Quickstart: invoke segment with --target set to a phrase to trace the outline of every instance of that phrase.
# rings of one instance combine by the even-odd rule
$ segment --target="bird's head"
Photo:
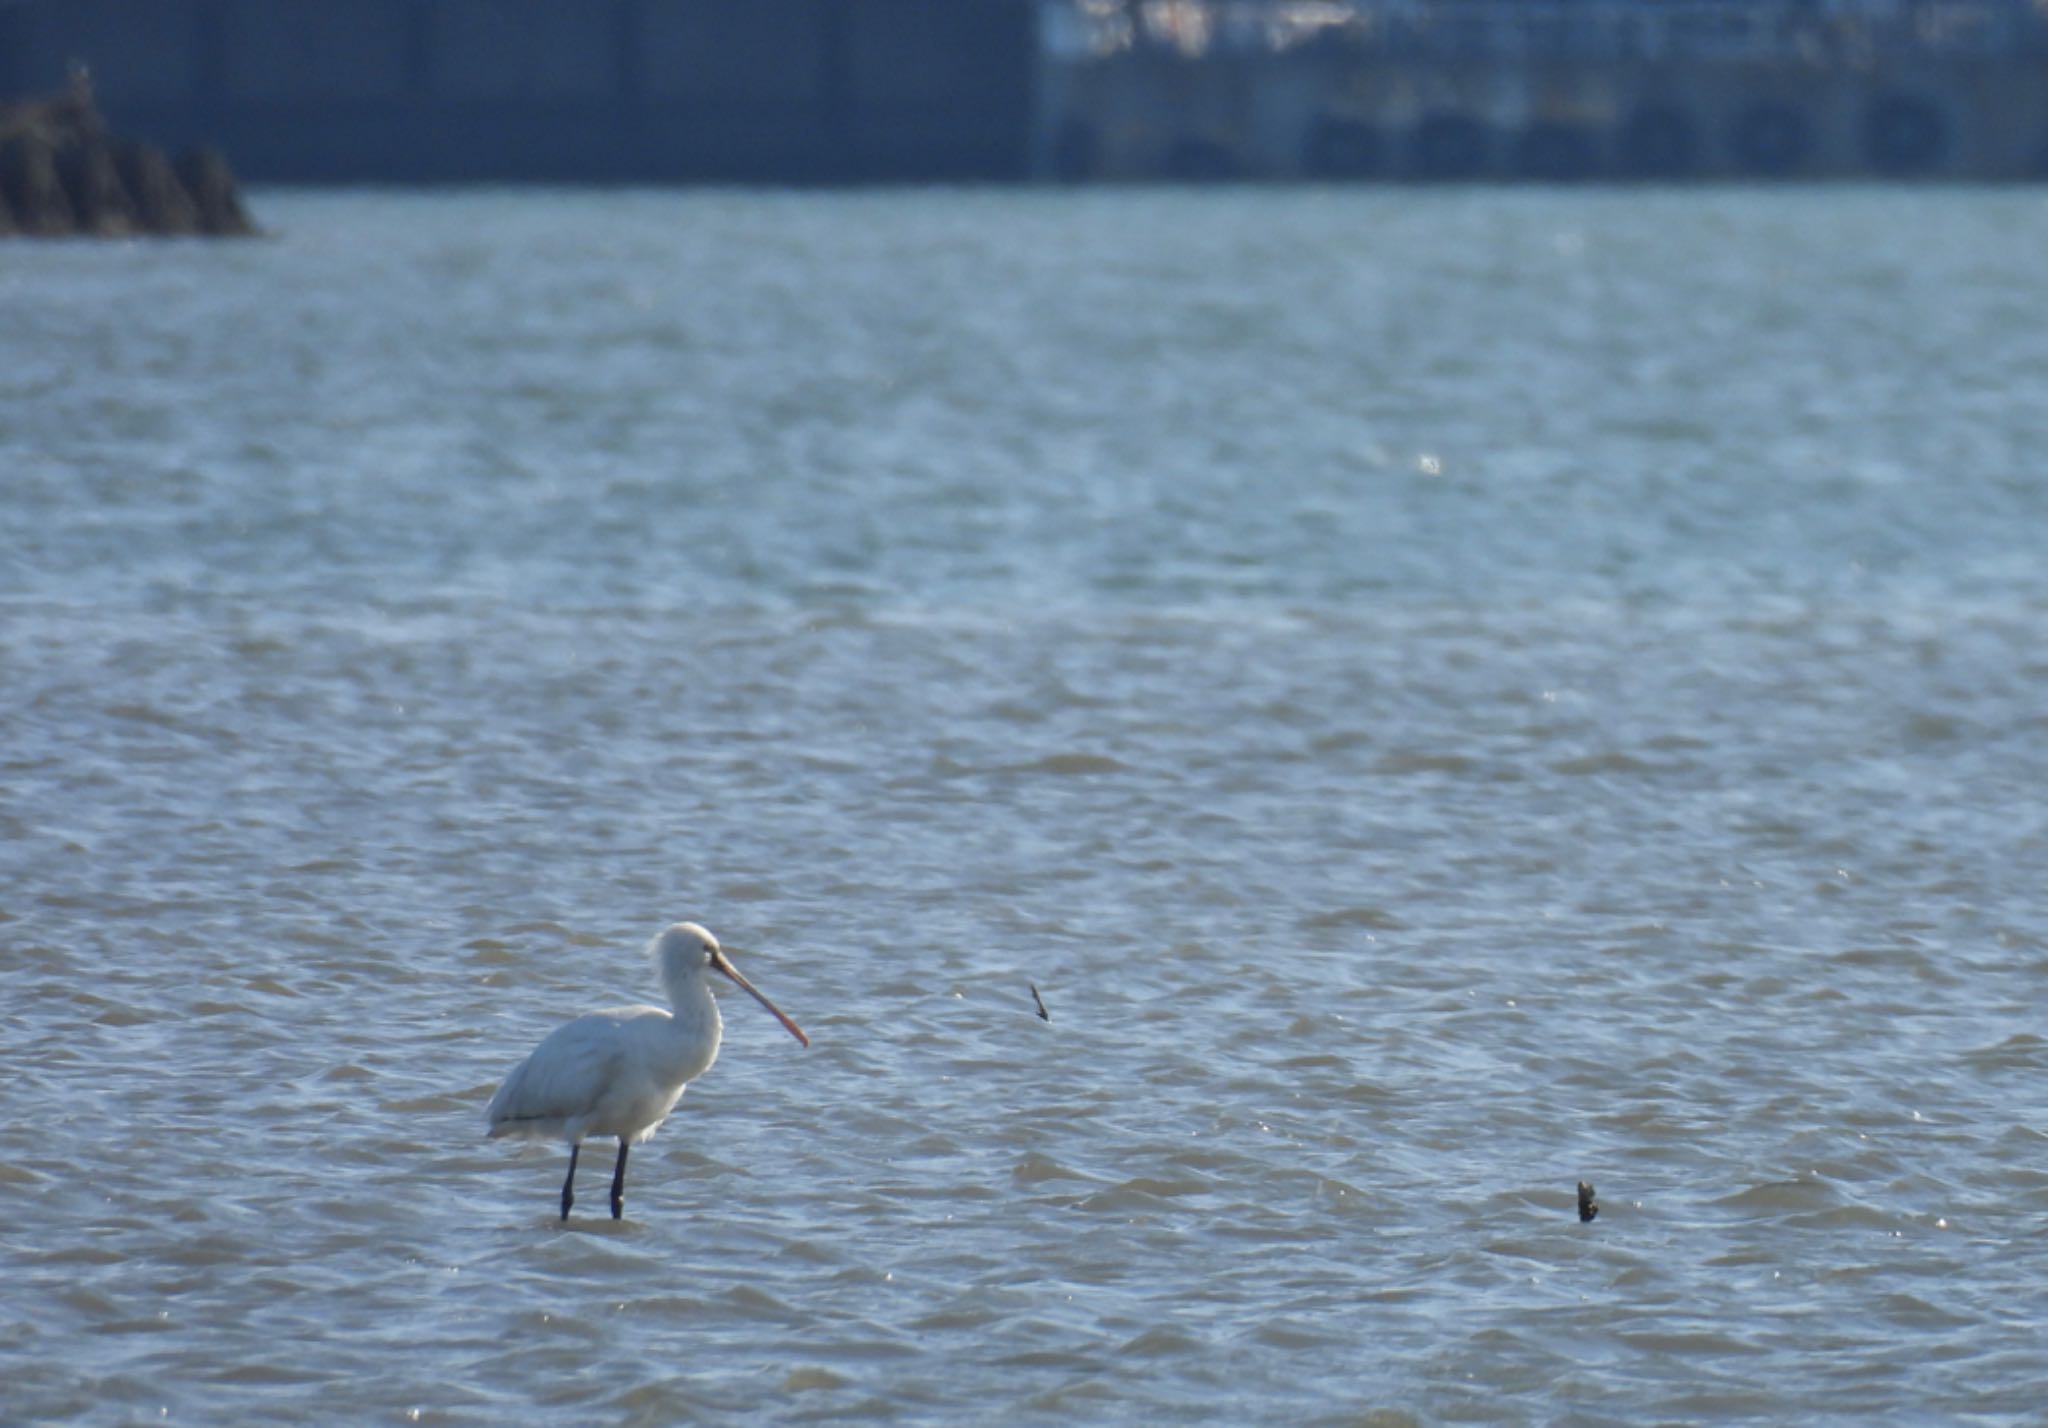
[[[679,921],[667,927],[658,936],[652,950],[664,981],[678,981],[701,976],[724,956],[715,937],[699,924]]]
[[[714,936],[699,924],[679,921],[663,930],[655,943],[655,953],[664,981],[672,986],[703,977],[710,971],[716,971],[740,987],[770,1011],[799,1042],[807,1047],[810,1041],[799,1026],[747,980],[733,965]]]

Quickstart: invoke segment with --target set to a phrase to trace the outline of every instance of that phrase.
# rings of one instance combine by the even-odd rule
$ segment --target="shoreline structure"
[[[0,94],[48,94],[90,65],[99,106],[115,129],[171,147],[214,145],[253,183],[857,184],[1050,181],[1574,182],[2039,181],[2048,178],[2048,0],[744,0],[537,0],[509,7],[462,0],[352,0],[345,6],[266,0],[0,0]],[[58,99],[8,110],[53,152],[17,142],[6,174],[31,224],[58,225],[52,192],[60,185],[83,232],[128,222],[172,232],[176,205],[150,220],[139,155],[94,156],[97,130]],[[139,218],[107,198],[109,161]],[[184,187],[197,195],[207,177],[193,160]]]
[[[40,237],[83,236],[116,238],[146,235],[243,236],[257,232],[242,203],[236,179],[225,157],[217,149],[198,145],[172,156],[154,144],[113,134],[97,106],[87,70],[77,65],[65,93],[48,98],[0,104],[0,235]]]

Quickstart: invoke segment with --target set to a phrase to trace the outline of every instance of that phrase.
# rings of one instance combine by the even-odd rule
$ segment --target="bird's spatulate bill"
[[[745,978],[724,955],[722,950],[713,954],[713,964],[717,970],[730,979],[759,1002],[805,1047],[811,1045],[808,1036],[797,1024]]]

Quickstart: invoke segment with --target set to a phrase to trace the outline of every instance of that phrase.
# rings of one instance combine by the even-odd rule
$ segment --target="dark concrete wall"
[[[1186,12],[1144,7],[1058,11],[1072,21],[1094,14],[1095,30],[1053,28],[1041,70],[1034,172],[1069,178],[1290,179],[1446,182],[1794,181],[1832,179],[2007,182],[2048,180],[2048,6],[2033,0],[1864,0],[1840,5],[1799,0],[1648,0],[1613,5],[1560,0],[1359,1],[1355,13],[1371,21],[1284,46],[1227,26],[1234,9],[1220,0],[1201,0],[1223,24],[1213,32],[1173,31]]]
[[[1047,68],[1040,151],[1043,170],[1071,179],[1240,178],[1443,182],[1770,181],[1861,179],[2013,182],[2048,179],[2048,54],[1887,56],[1827,67],[1763,61],[1498,64],[1450,59],[1421,66],[1401,56],[1316,53],[1229,55],[1189,60],[1153,49],[1097,62]]]
[[[185,0],[0,0],[0,98],[59,90],[72,60],[89,64],[101,104],[116,128],[164,143],[215,142],[249,179],[288,181],[482,180],[828,182],[1021,177],[1025,173],[1038,53],[1032,0]]]

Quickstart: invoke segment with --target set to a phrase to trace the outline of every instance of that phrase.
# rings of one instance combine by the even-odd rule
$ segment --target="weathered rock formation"
[[[68,91],[56,97],[0,105],[0,235],[51,236],[76,235],[114,237],[142,234],[246,235],[256,231],[243,206],[233,172],[219,151],[201,147],[181,154],[175,163],[153,144],[113,137],[96,105],[87,75],[75,69]]]

